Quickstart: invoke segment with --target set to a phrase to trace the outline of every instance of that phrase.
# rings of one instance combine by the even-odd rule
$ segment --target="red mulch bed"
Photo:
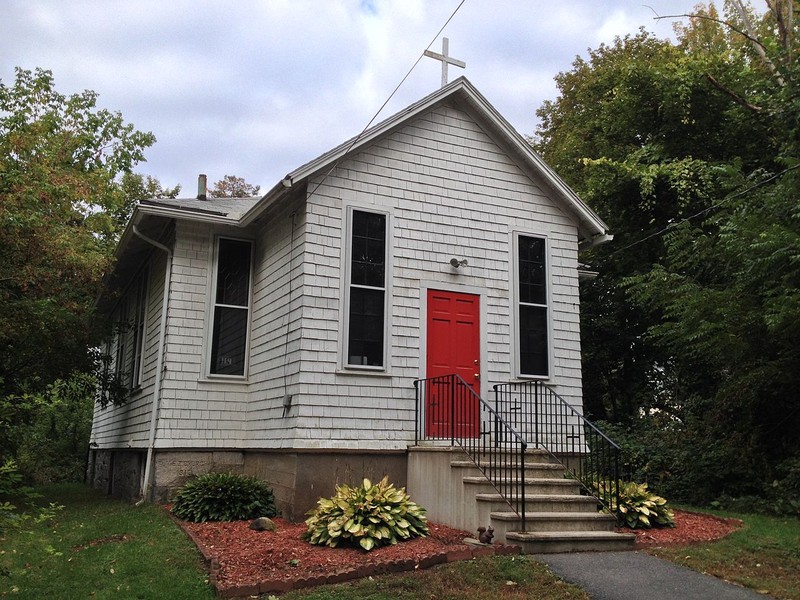
[[[292,523],[276,517],[277,532],[257,532],[249,529],[249,521],[205,523],[189,523],[176,520],[194,541],[207,561],[211,574],[211,581],[222,596],[235,597],[287,591],[292,589],[345,581],[371,575],[424,568],[442,563],[494,554],[519,553],[518,547],[498,544],[475,547],[463,543],[463,538],[477,535],[430,522],[431,535],[368,551],[344,547],[334,549],[312,545],[299,538],[306,528],[304,523]],[[632,532],[637,536],[636,548],[670,545],[682,545],[720,539],[741,526],[741,520],[720,518],[710,515],[674,510],[676,527],[644,530],[617,529],[617,531]]]
[[[222,596],[234,597],[285,591],[297,588],[340,582],[376,574],[404,571],[487,555],[520,553],[518,547],[499,544],[475,547],[463,543],[463,538],[477,535],[429,522],[430,536],[423,538],[417,538],[366,552],[360,549],[347,547],[332,548],[312,545],[299,538],[306,529],[305,523],[292,523],[276,517],[277,532],[259,532],[249,529],[250,521],[203,523],[178,522],[194,541],[209,564],[212,582]]]
[[[630,529],[626,528],[616,528],[620,532],[634,533],[636,537],[636,548],[643,548],[656,546],[685,545],[716,540],[725,537],[740,527],[743,523],[737,519],[716,517],[716,516],[679,510],[674,510],[675,528]]]

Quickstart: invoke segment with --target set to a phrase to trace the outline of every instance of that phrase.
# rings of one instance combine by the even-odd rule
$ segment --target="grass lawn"
[[[579,588],[561,581],[554,577],[543,564],[524,556],[502,556],[447,564],[410,574],[381,576],[338,585],[324,586],[312,590],[292,592],[282,596],[280,600],[483,600],[488,598],[540,600],[589,600],[589,596]]]
[[[45,502],[55,502],[65,506],[52,523],[26,526],[23,530],[7,532],[6,537],[0,539],[0,596],[23,599],[94,599],[117,598],[195,600],[211,599],[215,597],[206,576],[199,553],[191,542],[171,521],[160,507],[149,505],[137,507],[109,498],[82,485],[66,485],[40,489]]]
[[[79,484],[41,489],[45,501],[65,505],[53,523],[28,526],[0,537],[0,598],[56,598],[65,600],[90,598],[199,600],[215,598],[196,549],[159,506],[146,505],[139,507],[111,499]],[[495,598],[551,600],[589,599],[583,590],[557,580],[543,565],[525,556],[488,558],[444,565],[428,570],[405,574],[381,576],[349,583],[296,592],[282,596],[280,600],[473,600]],[[746,526],[722,541],[708,544],[650,550],[652,554],[783,599],[800,600],[800,520],[717,513],[742,519]]]
[[[716,542],[680,547],[662,548],[647,550],[651,554],[664,558],[692,569],[718,577],[770,595],[771,597],[789,600],[800,600],[800,518],[781,518],[712,511],[707,511],[721,516],[741,519],[744,523],[743,527],[724,539]]]
[[[54,502],[65,506],[52,523],[26,526],[23,530],[7,532],[5,539],[0,536],[0,597],[27,599],[57,598],[63,600],[92,598],[198,600],[215,598],[197,550],[160,507],[149,505],[138,507],[112,499],[81,485],[62,485],[38,490],[44,495],[43,502]],[[549,600],[588,600],[588,596],[578,588],[559,581],[542,565],[525,557],[488,558],[474,561],[444,565],[428,570],[402,575],[382,576],[350,583],[296,592],[282,596],[282,600],[431,599],[442,600],[500,598]]]

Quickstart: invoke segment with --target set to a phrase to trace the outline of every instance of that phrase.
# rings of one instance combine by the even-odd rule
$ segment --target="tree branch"
[[[755,36],[741,4],[738,0],[732,0],[737,9],[742,17],[748,31],[746,32],[738,28],[729,22],[706,15],[698,14],[682,14],[658,16],[654,17],[655,20],[674,18],[691,18],[707,20],[723,25],[742,36],[753,44],[757,53],[770,72],[775,75],[779,84],[784,87],[785,82],[777,67],[767,55],[765,45]]]
[[[746,108],[756,113],[760,113],[763,109],[763,107],[752,104],[744,98],[718,81],[711,74],[707,73],[705,75],[708,80],[713,86],[733,99],[737,103]]]

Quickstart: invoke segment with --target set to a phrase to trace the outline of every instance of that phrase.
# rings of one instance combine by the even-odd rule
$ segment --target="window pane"
[[[216,299],[217,304],[240,306],[249,306],[249,288],[251,243],[242,241],[219,239],[219,245]]]
[[[143,351],[146,315],[146,284],[147,278],[146,273],[141,275],[137,285],[136,308],[135,319],[133,329],[133,362],[130,377],[130,387],[133,388],[141,383],[141,368]]]
[[[211,360],[211,372],[215,374],[234,375],[244,375],[245,356],[247,333],[248,309],[221,307],[215,307]]]
[[[546,304],[546,277],[545,242],[544,238],[537,238],[520,236],[518,241],[519,247],[519,287],[520,303]]]
[[[519,309],[520,325],[520,367],[522,375],[548,375],[547,308],[520,305]]]
[[[353,211],[351,250],[352,254],[351,279],[352,284],[383,288],[385,284],[385,265],[386,215]]]
[[[350,293],[349,331],[348,342],[348,364],[356,365],[383,366],[384,328],[384,290],[374,290],[352,287]]]

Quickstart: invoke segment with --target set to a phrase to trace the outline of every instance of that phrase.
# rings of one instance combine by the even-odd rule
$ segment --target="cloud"
[[[139,170],[159,177],[166,186],[180,183],[191,192],[198,172],[206,172],[212,182],[232,173],[268,189],[286,173],[362,130],[432,40],[432,50],[441,51],[441,37],[433,38],[461,0],[238,0],[234,4],[202,0],[142,0],[115,4],[100,0],[7,0],[0,4],[0,57],[0,80],[11,82],[14,66],[50,68],[61,93],[96,90],[102,107],[121,111],[126,120],[157,135],[158,141]],[[660,35],[669,35],[670,23],[652,21],[653,13],[638,0],[481,1],[467,0],[443,32],[450,40],[450,55],[467,62],[467,70],[450,67],[450,79],[465,74],[522,134],[531,134],[536,126],[535,109],[556,92],[552,77],[570,67],[575,56],[625,33],[634,33],[640,25],[659,27]],[[441,64],[424,57],[379,117],[386,117],[439,87]],[[658,9],[668,14],[690,10],[695,0],[663,0]]]

